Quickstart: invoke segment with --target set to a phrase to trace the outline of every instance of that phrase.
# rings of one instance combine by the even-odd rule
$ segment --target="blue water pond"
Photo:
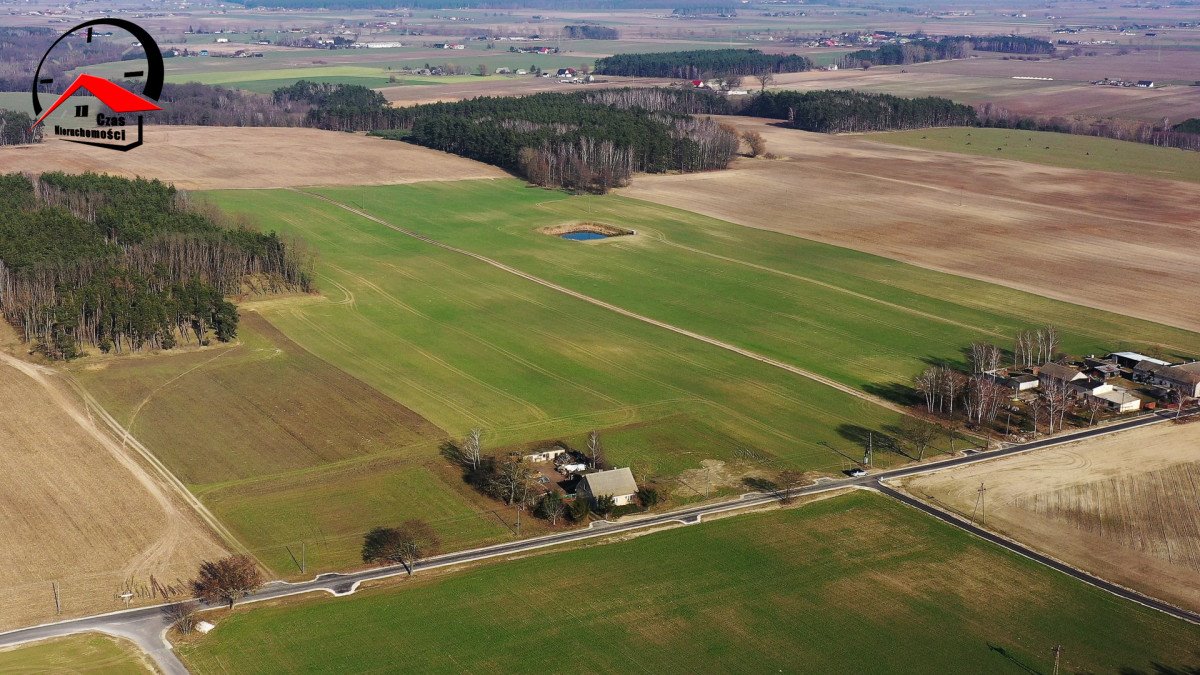
[[[608,238],[608,235],[594,232],[584,231],[580,231],[576,232],[571,232],[560,235],[562,238],[575,241],[584,241]]]

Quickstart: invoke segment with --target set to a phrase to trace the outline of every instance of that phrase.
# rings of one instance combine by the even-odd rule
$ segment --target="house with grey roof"
[[[612,497],[615,506],[624,506],[632,503],[638,491],[638,487],[632,473],[629,468],[620,468],[583,475],[576,488],[576,497],[587,499],[594,505],[599,498],[607,496]]]

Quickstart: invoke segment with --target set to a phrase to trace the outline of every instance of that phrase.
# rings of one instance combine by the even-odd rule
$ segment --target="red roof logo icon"
[[[79,75],[76,79],[34,123],[34,128],[66,100],[81,88],[95,96],[106,106],[116,113],[129,113],[162,110],[154,102],[105,79],[86,74]]]

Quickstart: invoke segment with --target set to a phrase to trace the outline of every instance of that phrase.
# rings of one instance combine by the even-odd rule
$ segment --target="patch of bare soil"
[[[129,591],[131,604],[162,602],[162,587],[182,588],[201,560],[223,555],[223,547],[180,495],[103,429],[55,371],[35,366],[0,353],[0,494],[0,626],[0,630],[125,607],[121,594]]]
[[[639,176],[619,193],[735,222],[853,248],[929,268],[992,282],[1074,303],[1109,310],[1191,330],[1200,330],[1200,304],[1193,299],[1200,285],[1200,185],[1195,184],[889,146],[855,137],[808,133],[776,127],[762,119],[725,118],[739,128],[760,131],[777,159],[738,159],[730,170],[700,174]]]
[[[145,130],[146,144],[124,153],[52,139],[38,145],[0,147],[0,164],[5,172],[94,171],[129,177],[156,178],[185,189],[222,189],[346,185],[396,184],[436,180],[454,180],[506,177],[503,171],[482,163],[406,143],[362,135],[312,129],[163,126],[150,126]]]
[[[1102,577],[1194,610],[1200,609],[1200,499],[1200,426],[1162,424],[1060,447],[907,479],[903,486],[918,497],[983,522],[985,526]],[[986,488],[981,504],[978,490],[981,484]]]

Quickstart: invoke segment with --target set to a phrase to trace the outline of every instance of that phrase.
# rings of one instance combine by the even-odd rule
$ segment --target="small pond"
[[[562,238],[575,241],[583,241],[603,239],[608,238],[609,235],[602,234],[597,232],[583,231],[578,231],[574,232],[570,232],[559,235]]]

